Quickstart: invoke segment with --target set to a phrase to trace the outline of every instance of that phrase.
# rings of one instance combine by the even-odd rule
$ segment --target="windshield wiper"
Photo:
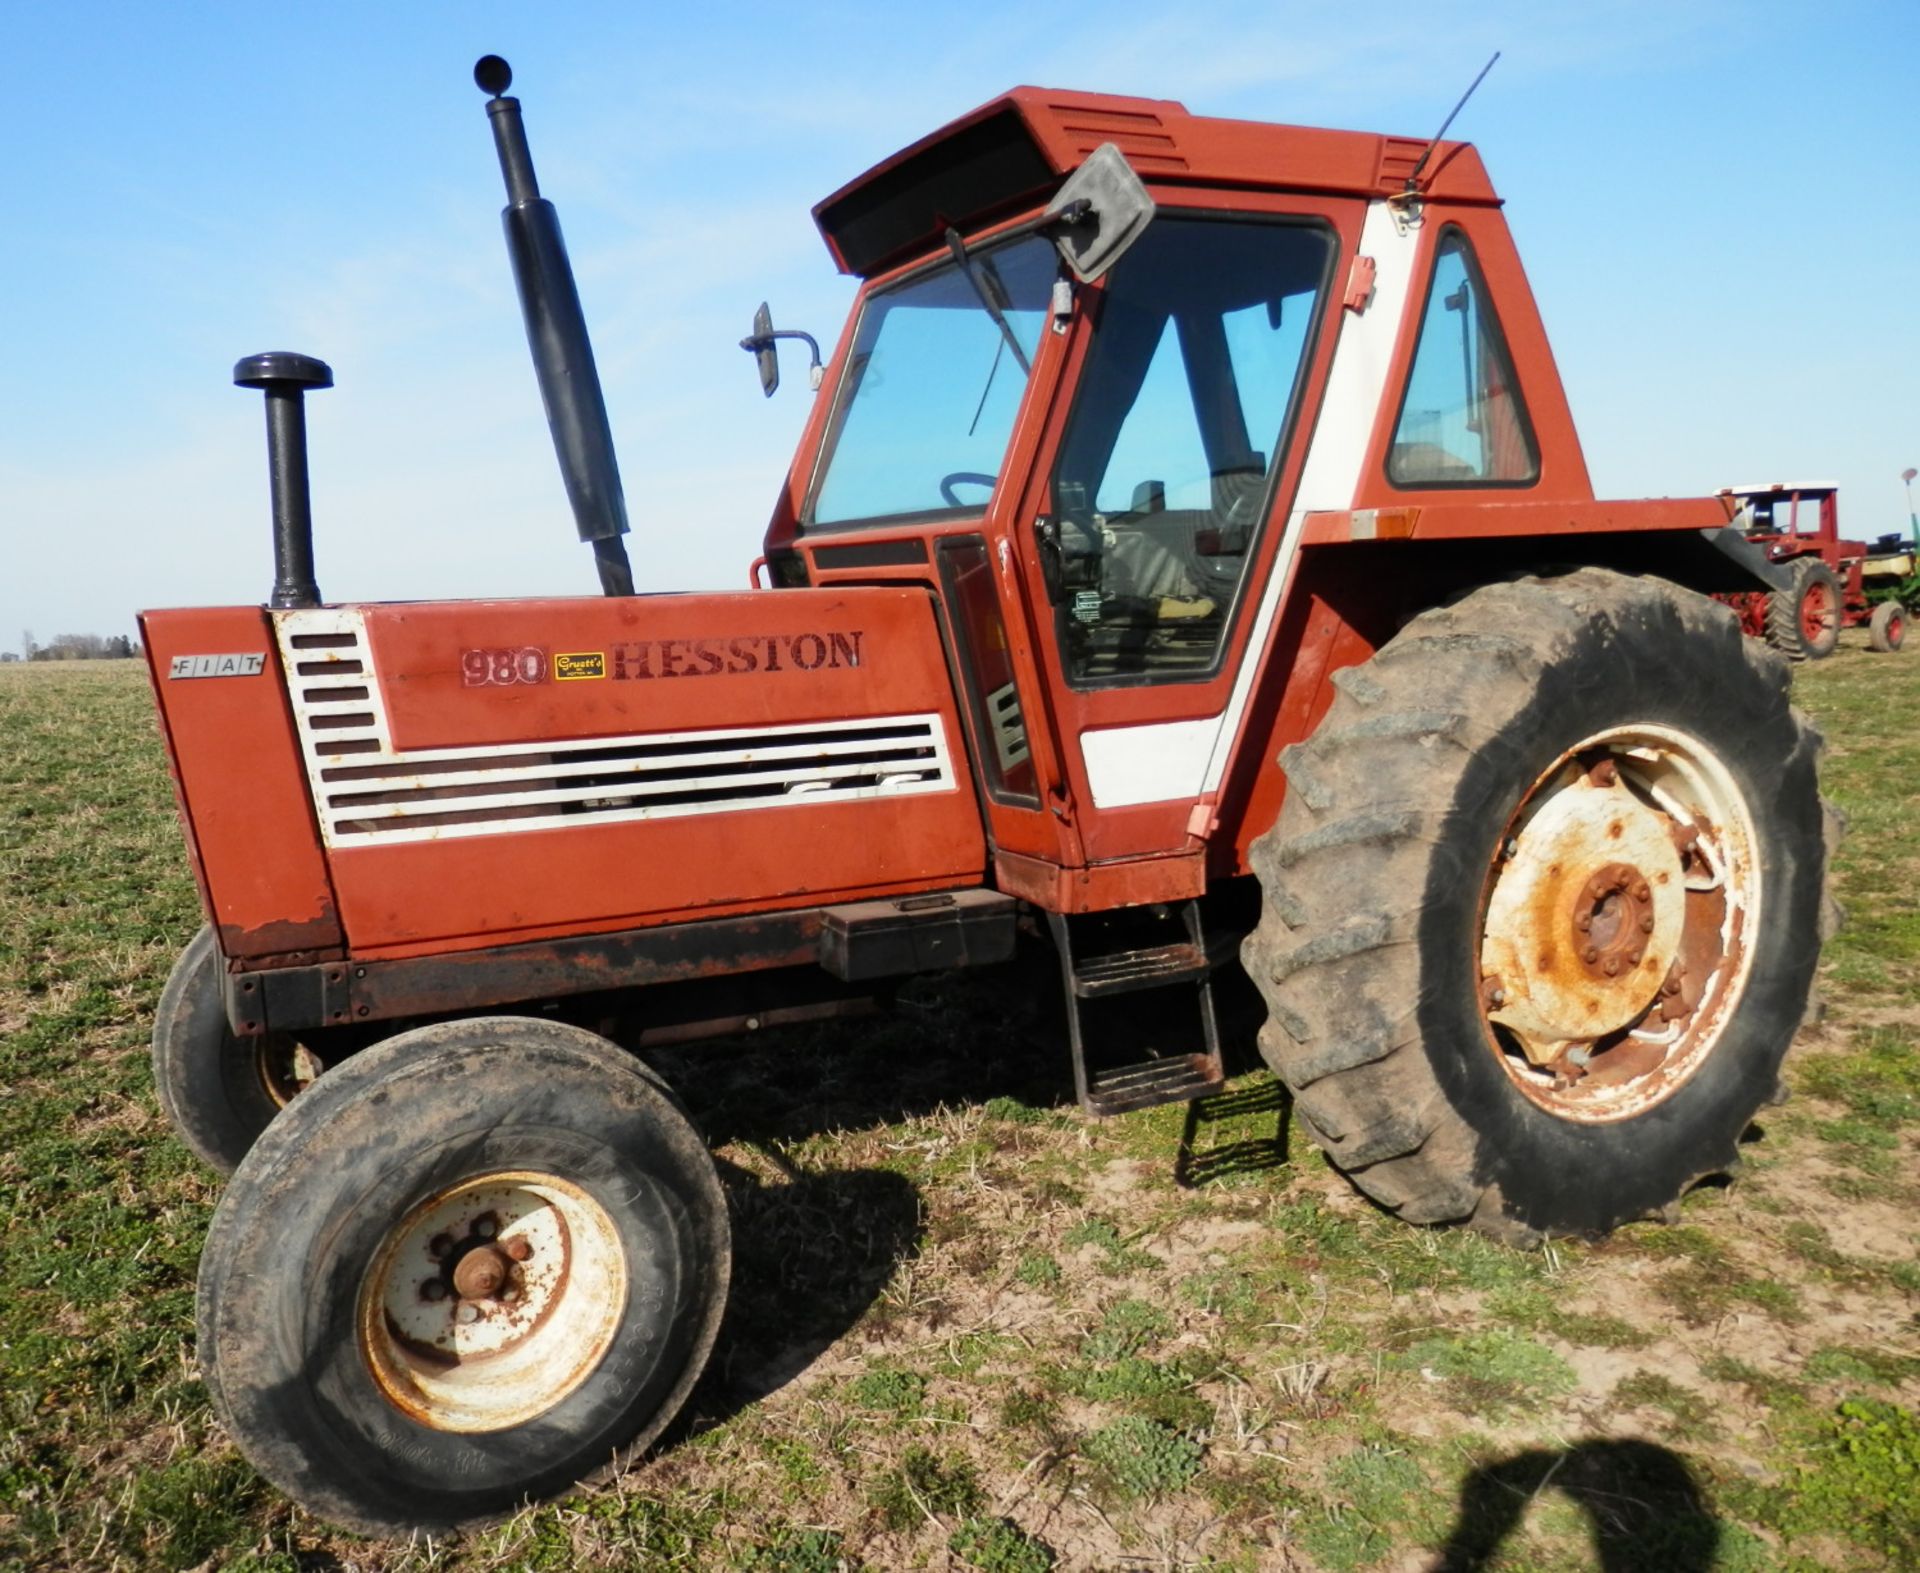
[[[1012,353],[1023,374],[1031,375],[1031,367],[1005,315],[1001,300],[1007,298],[1005,287],[990,259],[982,258],[979,273],[968,255],[964,239],[956,229],[949,227],[945,233],[946,245],[982,306],[998,329],[1006,346]]]

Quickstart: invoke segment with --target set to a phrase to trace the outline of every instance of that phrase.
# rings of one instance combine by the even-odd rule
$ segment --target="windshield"
[[[813,523],[834,524],[911,514],[982,510],[992,495],[1027,379],[1022,363],[1035,354],[1058,266],[1052,244],[1030,236],[971,255],[976,284],[998,305],[1021,352],[1018,357],[956,262],[871,297],[863,312],[828,439],[825,465],[807,518]]]

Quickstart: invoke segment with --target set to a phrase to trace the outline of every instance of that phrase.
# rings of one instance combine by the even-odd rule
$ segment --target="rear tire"
[[[1874,608],[1869,625],[1870,648],[1883,653],[1894,653],[1902,648],[1907,632],[1907,611],[1901,603],[1887,600]]]
[[[373,1535],[445,1530],[500,1516],[608,1470],[655,1440],[682,1407],[710,1354],[724,1306],[730,1257],[726,1204],[706,1146],[659,1079],[605,1040],[561,1023],[487,1017],[430,1026],[384,1041],[328,1075],[277,1119],[241,1164],[216,1213],[201,1259],[197,1324],[199,1357],[216,1413],[247,1459],[288,1495],[326,1520]]]
[[[1837,647],[1845,602],[1838,577],[1817,557],[1801,557],[1783,566],[1793,581],[1789,589],[1771,592],[1768,605],[1766,641],[1792,661],[1822,659]]]
[[[1414,619],[1369,661],[1335,675],[1336,699],[1311,739],[1282,752],[1289,787],[1277,823],[1252,850],[1266,901],[1243,959],[1270,1006],[1261,1051],[1292,1091],[1304,1126],[1362,1191],[1409,1222],[1463,1221],[1517,1243],[1557,1234],[1599,1235],[1630,1219],[1662,1213],[1695,1180],[1728,1167],[1753,1113],[1777,1093],[1780,1062],[1805,1011],[1823,933],[1826,819],[1816,780],[1817,732],[1789,705],[1785,665],[1743,635],[1727,609],[1661,581],[1589,569],[1485,587]],[[1730,911],[1744,912],[1743,939],[1697,967],[1690,1010],[1647,1072],[1627,1071],[1667,1027],[1661,974],[1630,984],[1650,991],[1646,1014],[1547,1073],[1489,1013],[1498,977],[1483,977],[1495,892],[1519,846],[1516,818],[1604,754],[1624,792],[1658,748],[1586,742],[1610,736],[1668,739],[1751,825],[1740,893],[1722,864]],[[1642,782],[1627,808],[1687,891],[1700,886],[1685,851]],[[1582,889],[1620,854],[1606,841],[1542,872]],[[1687,896],[1680,958],[1708,945]],[[1539,906],[1569,924],[1582,910],[1557,899]],[[1615,1079],[1620,1092],[1581,1093]]]

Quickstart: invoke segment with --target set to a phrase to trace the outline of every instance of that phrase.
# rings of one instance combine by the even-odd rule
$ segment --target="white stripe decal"
[[[324,608],[274,614],[305,764],[323,838],[329,847],[362,846],[716,813],[954,790],[956,785],[943,718],[931,713],[788,724],[409,750],[394,748],[361,611]]]
[[[1082,731],[1079,740],[1095,806],[1104,809],[1161,801],[1196,799],[1221,718],[1217,717]]]
[[[1249,639],[1202,778],[1201,792],[1217,792],[1232,753],[1297,552],[1305,516],[1310,512],[1351,509],[1357,496],[1367,448],[1384,397],[1394,346],[1407,305],[1419,228],[1402,229],[1384,201],[1370,204],[1363,227],[1360,251],[1376,262],[1375,292],[1365,311],[1355,315],[1335,305],[1343,322],[1299,487],[1259,605]]]

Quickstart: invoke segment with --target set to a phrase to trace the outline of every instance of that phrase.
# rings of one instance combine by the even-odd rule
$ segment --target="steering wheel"
[[[978,472],[956,471],[943,476],[938,484],[943,501],[950,507],[959,508],[965,506],[954,490],[957,485],[966,484],[985,486],[990,490],[996,486],[998,479],[996,475]]]

